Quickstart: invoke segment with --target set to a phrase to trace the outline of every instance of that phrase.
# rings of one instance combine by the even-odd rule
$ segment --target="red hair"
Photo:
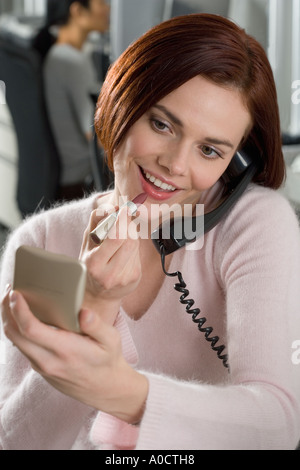
[[[165,96],[195,76],[200,75],[221,86],[233,87],[239,90],[252,117],[253,126],[246,141],[255,144],[261,154],[261,166],[254,178],[256,182],[275,189],[281,185],[285,176],[285,165],[282,152],[280,124],[276,90],[273,74],[265,52],[260,44],[239,27],[227,19],[219,16],[206,14],[192,14],[171,19],[154,27],[130,46],[110,68],[99,97],[95,119],[95,126],[98,137],[107,154],[108,164],[112,168],[114,151],[121,143],[130,127],[150,108]]]

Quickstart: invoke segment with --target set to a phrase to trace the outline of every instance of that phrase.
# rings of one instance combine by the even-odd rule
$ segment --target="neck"
[[[82,49],[83,46],[86,40],[89,33],[89,31],[80,29],[74,25],[67,25],[60,28],[57,40],[58,45],[59,44],[68,44],[79,50]]]

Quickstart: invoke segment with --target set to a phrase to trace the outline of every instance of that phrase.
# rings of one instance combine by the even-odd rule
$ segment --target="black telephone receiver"
[[[258,164],[259,160],[258,151],[255,147],[246,146],[241,150],[236,152],[222,178],[225,185],[225,199],[212,211],[199,217],[204,217],[203,224],[197,224],[196,217],[192,217],[192,223],[187,225],[192,228],[191,236],[186,236],[186,224],[183,218],[176,218],[160,225],[151,235],[152,240],[161,257],[162,267],[165,274],[170,277],[177,276],[179,282],[174,285],[174,289],[181,293],[180,302],[186,306],[186,312],[192,315],[193,322],[197,324],[199,331],[205,334],[205,339],[210,343],[212,348],[223,362],[224,367],[229,370],[228,357],[226,354],[222,354],[225,347],[224,345],[218,346],[216,345],[219,340],[218,336],[210,336],[214,329],[211,327],[202,327],[207,321],[205,317],[199,318],[200,308],[192,308],[195,303],[193,299],[187,299],[189,293],[180,271],[173,273],[168,273],[165,268],[165,256],[173,252],[189,243],[194,242],[198,237],[203,235],[213,229],[228,212],[237,201],[243,193],[252,179],[258,169]],[[168,239],[163,238],[165,224],[168,224]],[[197,233],[195,227],[201,227],[201,233]],[[180,238],[175,234],[185,234]]]

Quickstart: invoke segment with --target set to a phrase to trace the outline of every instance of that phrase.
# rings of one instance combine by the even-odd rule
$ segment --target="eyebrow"
[[[164,106],[159,104],[156,104],[152,107],[158,109],[164,113],[173,123],[179,125],[180,127],[184,127],[184,125],[180,119],[171,112]],[[232,149],[234,149],[234,145],[228,140],[219,139],[214,137],[207,137],[203,139],[203,140],[208,143],[216,145],[223,145],[228,147]]]
[[[211,137],[207,137],[203,140],[206,142],[216,145],[223,145],[228,147],[232,149],[234,149],[234,146],[230,141],[226,140],[222,140],[215,138]]]
[[[184,126],[181,120],[171,112],[164,106],[162,105],[157,104],[152,107],[160,110],[165,113],[166,116],[174,123],[180,126],[180,127],[184,127]]]

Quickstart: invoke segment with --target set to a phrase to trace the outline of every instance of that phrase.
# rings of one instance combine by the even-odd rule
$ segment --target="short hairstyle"
[[[67,24],[70,17],[70,8],[72,4],[76,2],[80,4],[88,10],[90,1],[91,0],[47,0],[47,25],[48,27],[56,25],[59,26]]]
[[[276,189],[280,187],[285,177],[285,166],[282,149],[280,122],[276,89],[273,73],[264,49],[256,40],[231,21],[220,16],[207,14],[193,14],[173,18],[154,27],[131,45],[127,49],[111,67],[100,92],[95,117],[95,131],[106,153],[109,167],[113,170],[113,158],[114,152],[123,140],[127,132],[136,121],[157,102],[190,79],[199,75],[221,86],[238,89],[252,117],[253,126],[245,142],[256,146],[261,156],[261,165],[253,179],[257,183]]]

